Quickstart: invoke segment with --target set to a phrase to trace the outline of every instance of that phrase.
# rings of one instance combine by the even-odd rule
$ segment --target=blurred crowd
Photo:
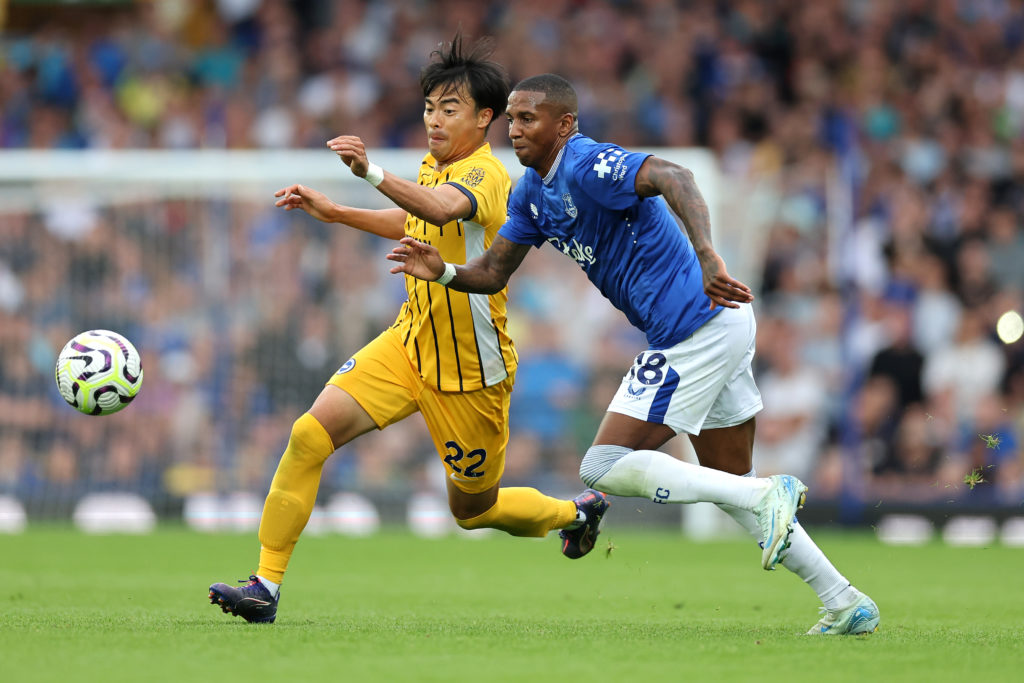
[[[513,80],[550,70],[568,77],[580,92],[582,132],[627,146],[708,147],[716,154],[724,178],[719,249],[754,261],[739,273],[754,287],[759,325],[756,371],[766,408],[759,416],[754,461],[760,474],[790,472],[810,483],[817,500],[1019,506],[1024,498],[1024,342],[1004,343],[994,335],[999,315],[1024,308],[1024,3],[1015,0],[735,0],[317,1],[183,0],[35,13],[12,5],[0,43],[0,148],[318,148],[337,133],[359,134],[369,147],[424,148],[417,74],[435,45],[456,33],[491,36]],[[85,490],[130,488],[165,502],[202,489],[265,491],[293,421],[350,353],[392,321],[405,293],[383,266],[384,241],[249,202],[174,200],[104,208],[72,221],[59,213],[0,214],[0,490],[28,500],[71,500]],[[522,358],[515,394],[506,481],[573,492],[578,463],[619,380],[644,342],[559,255],[541,250],[528,258],[512,283],[512,325]],[[146,385],[131,408],[107,419],[80,419],[61,403],[52,382],[53,358],[71,334],[96,325],[122,331],[142,350]],[[436,485],[442,469],[417,418],[357,440],[328,462],[324,490],[402,491]],[[492,144],[502,145],[502,125],[495,125]]]

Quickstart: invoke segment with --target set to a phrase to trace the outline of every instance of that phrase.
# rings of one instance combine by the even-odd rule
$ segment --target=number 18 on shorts
[[[706,323],[687,339],[667,349],[647,350],[637,356],[622,381],[608,409],[651,423],[665,424],[677,432],[697,434],[703,429],[727,427],[743,423],[759,411],[762,406],[760,394],[754,381],[751,366],[753,357],[756,328],[750,306],[737,309],[725,309]]]

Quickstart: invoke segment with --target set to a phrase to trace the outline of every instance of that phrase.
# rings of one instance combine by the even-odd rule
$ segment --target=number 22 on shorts
[[[459,475],[469,478],[476,478],[484,475],[482,468],[486,460],[486,451],[482,449],[474,449],[467,452],[453,440],[445,443],[448,453],[444,458],[444,462],[450,469],[453,475]]]

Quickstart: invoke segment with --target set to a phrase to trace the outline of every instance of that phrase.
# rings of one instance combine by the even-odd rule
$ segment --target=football
[[[64,346],[57,359],[55,374],[57,386],[63,398],[72,406],[81,412],[90,415],[105,415],[118,412],[133,400],[142,385],[143,373],[140,355],[130,341],[120,334],[107,330],[91,330],[76,335]]]

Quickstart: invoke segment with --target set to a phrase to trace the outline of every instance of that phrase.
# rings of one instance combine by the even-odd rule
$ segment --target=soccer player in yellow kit
[[[259,530],[261,546],[258,571],[240,588],[218,582],[210,587],[210,602],[250,622],[274,622],[280,596],[279,589],[292,552],[312,512],[325,460],[339,447],[371,429],[381,429],[420,410],[446,469],[449,507],[458,524],[465,529],[496,528],[517,536],[542,537],[554,529],[562,529],[562,553],[573,559],[592,550],[607,503],[604,494],[588,488],[574,500],[557,500],[529,487],[500,487],[509,432],[508,411],[518,358],[506,327],[506,288],[492,295],[460,293],[436,283],[406,277],[407,298],[395,323],[345,362],[327,384],[308,412],[297,419],[267,496]],[[458,35],[420,74],[428,147],[415,184],[386,172],[368,160],[360,138],[340,135],[327,143],[356,176],[364,178],[395,203],[398,209],[369,210],[337,205],[318,191],[296,184],[278,191],[276,205],[288,210],[300,208],[321,221],[339,223],[396,240],[410,236],[436,247],[447,261],[463,263],[485,252],[505,220],[511,178],[485,142],[488,126],[504,111],[510,87],[503,68],[488,59],[488,44],[479,43],[465,55]]]

